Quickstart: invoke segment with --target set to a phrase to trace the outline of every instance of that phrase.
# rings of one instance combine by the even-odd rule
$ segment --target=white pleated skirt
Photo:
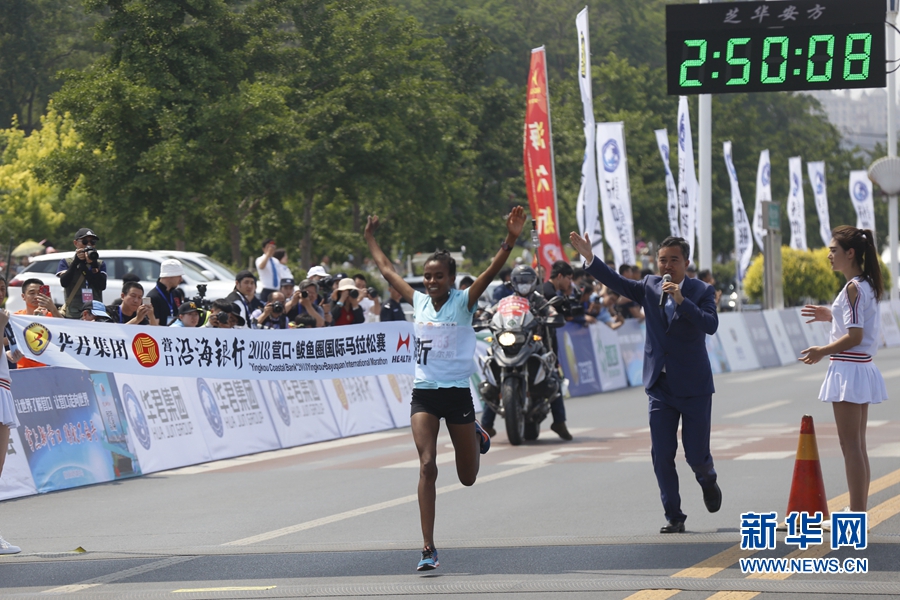
[[[4,387],[0,386],[0,423],[8,426],[11,428],[19,427],[19,422],[17,418],[13,397],[10,391]]]
[[[873,362],[859,363],[853,362],[831,361],[819,394],[819,399],[824,402],[847,402],[859,404],[875,404],[880,403],[888,398],[884,380],[880,372]]]

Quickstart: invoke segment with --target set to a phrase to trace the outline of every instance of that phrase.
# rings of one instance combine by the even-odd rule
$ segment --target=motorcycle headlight
[[[498,343],[502,346],[510,346],[514,345],[516,341],[516,337],[514,333],[510,332],[503,332],[497,337]]]

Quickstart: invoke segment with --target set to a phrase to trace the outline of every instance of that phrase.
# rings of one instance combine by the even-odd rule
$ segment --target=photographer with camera
[[[308,314],[313,321],[312,327],[326,327],[326,313],[319,304],[318,284],[309,280],[302,280],[286,306],[287,315],[290,320],[296,322],[297,317]],[[331,318],[330,310],[327,317]]]
[[[332,316],[334,326],[357,324],[365,323],[365,318],[363,310],[359,305],[359,300],[360,294],[353,279],[347,278],[342,278],[336,290],[332,294],[333,303]]]
[[[102,302],[102,292],[106,289],[107,281],[107,271],[105,263],[100,259],[96,248],[99,238],[90,228],[81,228],[76,232],[74,242],[76,253],[73,258],[60,260],[57,270],[57,275],[64,290],[65,303],[64,308],[64,317],[72,319],[80,319],[85,305],[89,310],[94,299]]]
[[[353,278],[356,286],[359,291],[359,304],[363,311],[366,322],[370,323],[379,321],[381,309],[381,303],[378,290],[376,288],[369,286],[365,275],[361,274],[356,274]]]
[[[225,298],[215,300],[210,307],[208,320],[205,326],[212,328],[222,328],[226,329],[241,328],[245,326],[246,322],[241,315],[242,307]]]
[[[274,291],[269,294],[269,299],[263,309],[258,309],[253,313],[252,317],[256,322],[259,329],[288,329],[290,320],[287,316],[285,298],[284,294],[279,291]]]

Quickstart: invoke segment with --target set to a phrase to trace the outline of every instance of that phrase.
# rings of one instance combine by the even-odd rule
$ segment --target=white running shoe
[[[21,548],[17,546],[13,545],[9,543],[0,535],[0,555],[7,554],[15,554],[21,552]]]

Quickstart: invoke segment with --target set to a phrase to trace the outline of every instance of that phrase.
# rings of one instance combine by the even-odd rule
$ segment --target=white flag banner
[[[814,193],[816,207],[819,220],[819,230],[821,238],[825,247],[829,246],[831,239],[831,232],[829,212],[826,189],[825,170],[825,164],[822,160],[817,162],[807,162],[807,169],[810,183]]]
[[[763,150],[760,154],[756,183],[756,195],[752,229],[754,237],[760,251],[764,251],[764,238],[767,234],[762,211],[762,201],[771,201],[771,172],[770,165],[769,150]]]
[[[600,226],[596,152],[596,128],[593,110],[590,56],[590,45],[588,29],[588,9],[586,6],[576,17],[579,53],[579,83],[583,105],[586,146],[582,170],[581,186],[577,201],[577,215],[579,231],[589,233],[594,253],[603,256],[602,231]]]
[[[390,322],[301,330],[263,330],[200,328],[171,328],[114,324],[21,315],[12,315],[10,321],[22,352],[27,357],[48,365],[126,374],[178,377],[197,377],[198,372],[212,379],[327,379],[393,373],[414,374],[415,331],[412,322]]]
[[[688,242],[690,250],[689,261],[692,257],[695,244],[697,193],[698,184],[695,170],[691,128],[688,107],[688,101],[686,96],[681,96],[679,100],[678,117],[679,167],[678,193],[679,199],[679,215],[681,236]]]
[[[849,188],[851,200],[857,215],[857,220],[856,227],[859,229],[868,229],[875,233],[874,205],[872,184],[867,175],[866,170],[850,171],[849,184]]]
[[[636,265],[630,193],[624,137],[624,122],[598,124],[596,140],[598,159],[598,170],[601,177],[600,188],[606,241],[612,250],[616,266],[623,264]]]
[[[658,144],[659,150],[664,166],[666,179],[667,201],[667,211],[669,219],[670,229],[670,235],[677,237],[681,235],[678,214],[678,190],[675,184],[669,161],[670,153],[668,135],[666,129],[654,130]]]
[[[737,277],[739,281],[743,281],[752,256],[753,248],[753,243],[749,220],[748,220],[739,188],[737,174],[733,163],[732,146],[731,141],[724,141],[723,146],[723,152],[730,180],[734,230],[735,254],[737,269]]]
[[[804,198],[802,176],[802,157],[790,157],[789,162],[789,171],[790,181],[787,211],[791,230],[790,247],[794,249],[807,250]]]

